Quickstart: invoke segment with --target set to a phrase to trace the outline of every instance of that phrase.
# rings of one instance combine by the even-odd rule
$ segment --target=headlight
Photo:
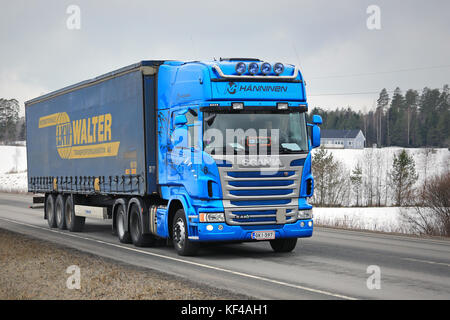
[[[312,219],[313,217],[313,210],[311,209],[307,210],[300,210],[299,209],[297,218],[300,219]]]
[[[217,222],[223,222],[225,221],[224,217],[224,213],[223,212],[221,213],[200,213],[199,217],[200,222],[208,222],[212,223]]]

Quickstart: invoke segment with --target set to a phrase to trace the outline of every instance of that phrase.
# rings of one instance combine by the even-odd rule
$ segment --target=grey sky
[[[343,0],[339,1],[231,1],[177,1],[111,0],[79,1],[43,0],[39,1],[19,0],[0,0],[0,98],[16,98],[21,102],[60,88],[113,70],[138,61],[150,59],[210,60],[214,57],[256,57],[270,61],[280,61],[299,65],[307,82],[310,105],[330,108],[352,106],[370,109],[379,94],[355,95],[322,95],[336,93],[378,92],[384,87],[393,91],[397,85],[404,90],[409,88],[438,87],[450,83],[450,0],[410,1]],[[81,8],[81,30],[70,30],[66,27],[67,7],[74,4]],[[369,15],[365,12],[369,5],[378,5],[381,10],[381,30],[369,30],[365,24]],[[382,73],[412,68],[426,68],[401,72]],[[367,73],[378,74],[346,77],[342,76]],[[439,68],[427,68],[434,66],[448,66]]]

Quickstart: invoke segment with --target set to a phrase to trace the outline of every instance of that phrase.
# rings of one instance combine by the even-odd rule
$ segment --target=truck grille
[[[258,168],[240,168],[236,165],[226,167],[219,167],[223,192],[223,201],[227,223],[232,225],[282,224],[295,222],[298,209],[298,200],[300,185],[301,171],[303,167],[292,167],[285,165],[279,171],[273,172],[264,171],[264,169]]]

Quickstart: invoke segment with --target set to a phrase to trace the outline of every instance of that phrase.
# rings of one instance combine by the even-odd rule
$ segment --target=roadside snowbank
[[[315,207],[313,210],[315,224],[326,226],[376,231],[387,232],[410,233],[408,226],[404,225],[400,216],[400,208],[394,207],[342,208],[319,208]]]

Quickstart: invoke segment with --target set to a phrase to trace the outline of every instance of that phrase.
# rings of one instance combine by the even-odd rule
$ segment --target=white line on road
[[[311,292],[313,293],[331,296],[336,298],[348,300],[357,300],[357,298],[347,296],[326,291],[302,286],[255,275],[240,272],[204,264],[182,259],[163,255],[130,247],[125,246],[96,239],[80,236],[76,234],[41,227],[5,218],[0,218],[0,220],[8,221],[8,222],[26,226],[69,236],[81,239],[95,242],[119,248],[136,252],[161,258],[184,263],[200,267],[223,272],[248,278],[255,279],[275,284]]]
[[[425,260],[416,259],[412,258],[403,258],[401,259],[410,261],[426,263],[430,264],[441,265],[445,266],[450,267],[450,264],[440,262],[436,262]]]

